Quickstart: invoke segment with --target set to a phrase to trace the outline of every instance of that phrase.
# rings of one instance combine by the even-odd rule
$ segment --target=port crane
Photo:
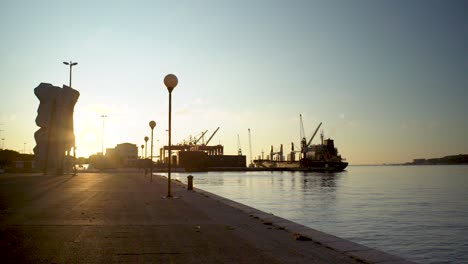
[[[315,131],[309,140],[308,142],[306,138],[305,137],[304,127],[303,124],[302,116],[300,113],[300,124],[301,148],[302,158],[305,158],[306,154],[307,153],[312,142],[322,124],[322,122],[318,125]],[[292,145],[292,153],[296,153],[294,151],[294,145]]]
[[[241,146],[240,141],[239,134],[237,134],[237,138],[238,150],[238,155],[241,156],[242,154]]]
[[[204,136],[208,131],[209,130],[204,130],[206,131],[202,132],[201,136],[192,143],[195,145],[196,145]]]
[[[195,136],[193,136],[191,135],[186,138],[180,143],[177,145],[196,145],[203,137],[207,132],[208,130],[205,131],[200,133]]]
[[[216,133],[219,128],[219,126],[216,130],[210,137],[206,143],[204,143],[204,138],[208,130],[206,130],[195,136],[190,136],[182,141],[183,142],[178,144],[180,145],[197,145],[202,139],[202,143],[199,145],[207,145],[211,139]]]
[[[218,131],[220,127],[218,127],[209,138],[205,144],[203,145],[208,145],[211,140],[217,132]]]
[[[305,132],[303,124],[302,114],[300,114],[300,138],[301,146],[307,145],[306,144]]]
[[[307,145],[305,146],[309,147],[311,143],[318,131],[322,124],[322,122],[320,122],[320,123],[316,129],[314,133],[310,139],[307,143]],[[323,135],[323,132],[322,133]]]
[[[253,162],[252,159],[253,161],[252,152],[251,136],[251,132],[250,128],[248,128],[249,144],[249,149],[250,161],[250,165],[248,166],[253,166]]]

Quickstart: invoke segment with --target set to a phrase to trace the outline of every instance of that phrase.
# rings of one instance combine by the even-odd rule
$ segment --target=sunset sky
[[[252,130],[252,150],[255,157],[283,143],[286,152],[293,140],[299,146],[299,114],[303,115],[306,136],[310,137],[320,121],[326,137],[334,138],[341,154],[352,164],[373,164],[406,162],[416,158],[427,158],[468,152],[468,14],[468,1],[329,1],[16,1],[0,0],[0,131],[7,149],[30,152],[35,145],[34,132],[39,129],[35,123],[39,102],[32,91],[42,82],[60,86],[68,83],[68,67],[61,62],[73,60],[79,63],[73,69],[73,87],[82,93],[75,107],[75,131],[79,156],[86,156],[101,151],[102,114],[106,115],[104,147],[111,147],[124,142],[143,144],[143,138],[150,135],[149,120],[156,120],[155,139],[156,148],[167,142],[168,94],[162,80],[167,73],[177,74],[179,82],[173,93],[173,143],[208,129],[210,135],[219,125],[220,129],[211,144],[224,144],[226,154],[237,154],[237,134],[239,134],[243,153],[249,155],[247,128]]]

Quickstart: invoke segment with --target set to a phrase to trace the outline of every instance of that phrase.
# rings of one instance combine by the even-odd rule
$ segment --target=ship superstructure
[[[302,115],[300,115],[301,133],[300,150],[296,152],[294,143],[291,143],[291,152],[287,155],[287,159],[284,158],[283,145],[281,144],[279,151],[275,152],[273,146],[271,146],[270,153],[267,159],[260,159],[254,160],[255,167],[259,168],[285,170],[321,171],[326,171],[335,172],[342,171],[347,167],[348,163],[342,158],[334,144],[334,140],[330,138],[324,139],[324,135],[323,130],[320,135],[321,139],[320,144],[313,145],[311,144],[322,124],[321,122],[317,127],[311,138],[307,141],[304,131],[302,119]]]

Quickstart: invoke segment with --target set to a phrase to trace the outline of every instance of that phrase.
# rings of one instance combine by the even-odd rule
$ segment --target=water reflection
[[[466,204],[468,197],[468,166],[350,166],[347,171],[338,173],[272,172],[214,172],[193,174],[196,187],[319,230],[329,233],[417,261],[423,262],[455,260],[452,263],[468,263],[468,246],[466,242],[468,217],[468,208]],[[179,179],[185,183],[188,174],[178,174]],[[441,243],[440,237],[445,237]]]
[[[341,178],[342,174],[347,173],[345,172],[341,172],[339,173],[304,173],[304,184],[303,189],[310,189],[315,188],[321,191],[328,192],[334,192],[336,191],[337,183]]]
[[[235,200],[267,212],[273,212],[282,217],[301,222],[312,220],[317,221],[316,215],[319,218],[327,217],[329,221],[335,221],[336,216],[334,216],[338,190],[342,179],[347,172],[334,173],[293,172],[210,172],[192,174],[194,177],[194,185],[199,188],[212,192],[230,199]],[[187,174],[180,173],[173,176],[186,183],[186,178]]]

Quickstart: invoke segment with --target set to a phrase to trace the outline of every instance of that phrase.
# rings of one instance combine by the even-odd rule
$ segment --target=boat
[[[287,160],[284,159],[283,151],[283,147],[281,144],[279,152],[273,152],[273,146],[271,146],[270,154],[267,159],[258,159],[253,161],[255,167],[267,170],[292,171],[306,171],[329,172],[341,172],[349,165],[344,158],[342,158],[334,144],[334,140],[330,138],[324,139],[324,134],[322,130],[321,135],[321,140],[320,144],[312,145],[311,143],[322,124],[321,122],[308,142],[304,136],[302,121],[302,117],[300,114],[301,126],[301,151],[294,151],[294,143],[291,143],[291,152],[288,156]],[[299,154],[299,160],[296,159],[296,154]]]

